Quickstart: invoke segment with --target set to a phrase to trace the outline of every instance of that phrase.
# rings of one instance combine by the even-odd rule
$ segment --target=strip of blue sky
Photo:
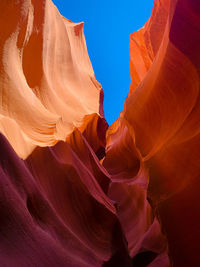
[[[142,0],[138,1],[132,0],[126,0],[122,1],[118,0],[73,0],[69,1],[65,0],[53,0],[62,15],[75,22],[85,21],[84,30],[88,51],[94,70],[96,78],[102,85],[104,93],[104,107],[105,117],[109,125],[118,118],[119,115],[123,108],[124,101],[128,93],[130,82],[130,76],[129,61],[130,57],[129,48],[129,43],[130,33],[136,31],[143,26],[149,17],[150,17],[154,0]]]

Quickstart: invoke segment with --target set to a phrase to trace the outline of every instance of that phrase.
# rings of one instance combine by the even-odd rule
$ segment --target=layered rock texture
[[[199,77],[200,63],[200,3],[195,0],[155,0],[152,16],[141,30],[131,35],[130,50],[131,85],[130,90],[119,118],[108,128],[103,112],[103,92],[101,86],[96,80],[87,52],[83,31],[83,23],[74,23],[62,17],[51,0],[2,0],[0,6],[0,149],[0,266],[7,267],[102,266],[166,267],[171,266],[199,266],[200,215],[200,123]]]

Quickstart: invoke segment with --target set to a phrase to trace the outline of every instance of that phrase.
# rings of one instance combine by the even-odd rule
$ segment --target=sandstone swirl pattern
[[[199,100],[200,40],[200,4],[194,0],[155,0],[152,16],[141,30],[130,35],[130,55],[131,81],[130,90],[119,118],[108,128],[103,112],[103,92],[101,86],[96,80],[87,52],[83,31],[83,23],[74,23],[62,17],[51,0],[2,0],[0,6],[0,149],[0,266],[6,267],[103,266],[147,266],[151,267],[184,266],[200,266],[199,244],[200,203],[199,199],[200,149],[199,127],[200,104]]]

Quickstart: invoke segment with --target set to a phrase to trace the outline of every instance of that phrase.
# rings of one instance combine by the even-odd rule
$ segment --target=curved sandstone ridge
[[[118,177],[135,182],[143,166],[149,180],[148,193],[148,198],[158,216],[168,241],[169,253],[173,266],[199,266],[200,262],[199,249],[199,241],[200,236],[199,229],[200,218],[199,214],[200,204],[199,197],[200,155],[199,116],[200,104],[199,100],[200,56],[199,44],[200,38],[200,5],[198,1],[188,0],[155,1],[152,16],[142,29],[131,35],[130,47],[131,51],[131,77],[132,81],[129,94],[125,102],[124,109],[119,119],[109,129],[107,135],[107,146],[105,162],[105,166],[113,177],[113,184]],[[130,144],[130,137],[125,136],[132,135],[132,141]],[[119,152],[124,159],[119,161],[120,157]],[[140,158],[140,168],[137,163]],[[119,195],[114,197],[119,199]],[[122,201],[122,195],[119,200]],[[125,219],[125,210],[123,214]]]
[[[199,124],[200,16],[200,4],[194,0],[155,0],[152,15],[143,28],[135,33],[131,34],[130,47],[131,86],[121,115],[109,128],[103,116],[103,94],[100,84],[96,81],[87,52],[82,23],[73,23],[61,16],[50,0],[11,0],[0,2],[0,84],[1,88],[0,119],[0,215],[0,265],[7,267],[16,267],[36,266],[41,267],[90,266],[139,267],[200,266],[199,245],[200,202],[199,197],[200,152]]]
[[[0,74],[1,99],[0,112],[0,130],[7,138],[14,149],[21,158],[26,158],[36,146],[50,146],[55,144],[59,140],[65,140],[68,135],[72,132],[74,128],[82,125],[85,115],[95,113],[103,115],[101,106],[102,99],[101,86],[95,79],[93,70],[88,55],[83,30],[83,23],[72,23],[61,16],[56,8],[51,1],[33,1],[25,0],[13,1],[2,1],[0,5],[0,29],[1,33],[0,44]]]

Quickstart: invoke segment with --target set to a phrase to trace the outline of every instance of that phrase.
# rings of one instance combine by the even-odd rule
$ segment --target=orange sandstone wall
[[[154,211],[157,215],[168,240],[169,254],[173,266],[196,266],[200,265],[199,246],[199,224],[200,220],[199,211],[200,207],[199,202],[200,149],[199,124],[199,74],[200,54],[199,50],[200,32],[200,5],[198,1],[184,0],[174,1],[155,1],[152,16],[141,30],[131,35],[130,47],[131,51],[131,77],[132,81],[129,94],[125,102],[124,109],[119,118],[109,129],[107,135],[107,146],[104,164],[113,177],[113,186],[119,186],[117,182],[128,181],[137,183],[142,169],[146,174],[148,185],[148,191],[147,196]],[[125,212],[121,211],[121,220],[127,223]],[[121,202],[124,197],[115,194],[114,198]],[[111,195],[116,190],[111,188]]]
[[[3,267],[50,266],[135,266],[163,267],[174,266],[200,266],[199,245],[200,234],[199,197],[200,152],[199,123],[200,5],[196,0],[155,0],[152,16],[141,30],[131,35],[130,52],[131,83],[129,94],[119,118],[108,128],[103,113],[103,94],[101,86],[96,80],[87,52],[83,31],[83,23],[74,23],[62,17],[50,0],[10,0],[0,2],[0,148],[0,262]]]
[[[65,141],[74,128],[81,126],[86,115],[93,114],[103,115],[102,110],[102,100],[101,85],[96,81],[92,67],[88,55],[83,30],[83,23],[74,23],[62,17],[51,1],[44,0],[40,1],[33,1],[25,0],[13,1],[2,1],[0,5],[1,9],[0,24],[1,37],[0,42],[0,74],[1,99],[0,112],[0,130],[5,135],[16,152],[21,158],[25,159],[33,150],[37,146],[43,147],[53,145],[60,140]]]

